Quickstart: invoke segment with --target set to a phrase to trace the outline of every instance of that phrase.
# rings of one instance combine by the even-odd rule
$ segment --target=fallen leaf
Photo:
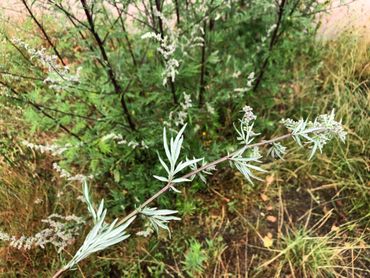
[[[266,194],[262,193],[260,195],[261,199],[265,202],[269,200],[269,198]]]
[[[339,229],[340,228],[335,225],[334,224],[331,228],[331,231],[338,231]]]
[[[274,181],[275,180],[274,175],[270,175],[265,178],[266,184],[268,186],[270,186]]]
[[[329,210],[325,205],[322,210],[326,215],[329,211]]]
[[[275,241],[271,238],[273,236],[270,233],[267,235],[263,238],[263,243],[264,247],[269,248],[273,246],[273,241]],[[269,235],[270,234],[271,236],[270,238]]]
[[[351,243],[347,242],[344,244],[345,249],[346,248],[347,249],[352,249],[353,247],[352,248]]]
[[[266,220],[272,223],[275,223],[277,220],[278,219],[274,216],[270,215],[266,217]]]
[[[363,241],[360,241],[359,243],[359,247],[363,249],[366,249],[367,248],[367,244]]]
[[[270,205],[266,207],[266,210],[269,211],[273,210],[273,206]]]

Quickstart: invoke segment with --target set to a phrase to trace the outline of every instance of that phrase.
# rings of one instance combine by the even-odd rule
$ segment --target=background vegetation
[[[369,274],[369,131],[368,124],[370,47],[354,34],[345,34],[333,41],[322,42],[315,39],[317,25],[314,16],[326,6],[315,1],[292,0],[226,1],[77,1],[78,13],[63,1],[50,0],[42,3],[49,12],[41,18],[36,11],[41,2],[22,1],[29,16],[21,25],[10,26],[4,22],[1,27],[0,64],[0,208],[0,227],[3,232],[17,237],[34,235],[45,227],[44,219],[53,214],[87,216],[85,204],[79,200],[81,183],[61,177],[54,163],[74,176],[80,174],[94,176],[90,181],[95,197],[104,197],[112,217],[125,215],[160,188],[161,184],[151,177],[162,169],[157,159],[163,125],[176,130],[188,121],[185,150],[188,156],[204,156],[208,162],[227,152],[235,143],[232,123],[237,120],[244,105],[252,106],[259,117],[255,127],[267,138],[277,136],[280,118],[315,116],[335,108],[348,133],[347,144],[333,144],[311,161],[293,144],[284,161],[265,159],[265,167],[269,172],[264,181],[251,186],[236,171],[219,169],[205,184],[197,180],[181,188],[182,194],[171,192],[157,200],[159,206],[178,210],[182,220],[171,225],[172,238],[165,232],[146,237],[133,235],[128,241],[92,256],[80,264],[79,269],[68,274],[72,277],[364,277]],[[19,249],[2,241],[0,266],[3,277],[48,277],[72,256],[88,230],[87,225],[80,228],[80,235],[60,254],[56,245],[48,244],[43,248]],[[68,146],[64,152],[55,155],[30,148],[30,144]],[[130,229],[132,234],[142,231],[143,221]]]

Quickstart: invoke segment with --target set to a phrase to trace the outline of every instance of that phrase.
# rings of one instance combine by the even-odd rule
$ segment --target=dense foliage
[[[289,68],[297,54],[311,51],[307,42],[313,38],[314,27],[311,23],[311,14],[316,5],[311,1],[303,2],[296,0],[277,3],[269,1],[197,1],[193,3],[178,1],[163,4],[159,1],[144,3],[135,11],[128,10],[135,4],[127,1],[119,2],[100,1],[88,3],[81,1],[79,8],[84,8],[85,15],[78,19],[64,3],[49,1],[48,6],[63,24],[56,22],[51,18],[36,32],[42,37],[51,38],[50,41],[28,33],[16,37],[11,31],[3,34],[3,72],[1,84],[8,89],[4,98],[23,107],[26,119],[30,122],[32,131],[59,129],[65,133],[57,138],[57,144],[69,146],[62,154],[63,159],[59,163],[66,171],[93,175],[96,182],[108,182],[114,184],[108,191],[115,197],[112,206],[132,205],[132,197],[140,199],[156,190],[159,185],[151,178],[159,166],[154,152],[159,146],[158,138],[164,124],[173,129],[187,122],[194,128],[187,131],[194,140],[188,143],[192,153],[213,157],[218,155],[219,143],[230,135],[233,123],[245,103],[268,115],[274,107],[274,96],[280,89],[275,85],[290,79]],[[277,123],[264,120],[257,124],[265,130],[273,130]],[[43,143],[36,139],[29,143],[37,144]],[[128,192],[127,196],[117,193],[123,191]]]
[[[20,147],[22,155],[29,156],[34,152],[51,154],[53,169],[64,179],[58,192],[47,192],[53,212],[64,214],[67,206],[76,211],[85,205],[66,205],[57,196],[72,189],[75,201],[80,193],[80,181],[88,181],[95,195],[103,196],[111,217],[121,217],[136,208],[163,186],[153,175],[160,175],[159,180],[171,180],[173,171],[166,174],[158,157],[166,157],[162,149],[162,137],[163,127],[172,132],[179,130],[188,122],[182,151],[190,158],[204,157],[203,161],[195,159],[186,166],[199,162],[211,161],[234,150],[237,143],[233,123],[242,117],[241,110],[246,105],[252,106],[259,116],[252,125],[266,138],[274,137],[282,117],[317,115],[321,110],[312,103],[302,101],[295,111],[291,107],[297,88],[293,80],[301,80],[307,75],[317,76],[322,66],[323,49],[315,47],[316,25],[313,18],[325,5],[314,0],[248,0],[230,1],[214,0],[192,1],[124,1],[109,0],[91,1],[82,0],[73,2],[50,0],[43,2],[21,0],[29,16],[20,30],[4,25],[1,30],[0,103],[15,114],[27,128],[9,130],[0,143],[4,145],[3,152],[8,164],[14,167],[18,162],[12,155],[20,150],[10,150],[12,136],[20,136],[24,141]],[[224,246],[217,238],[206,242],[208,255],[196,240],[190,240],[187,244],[189,250],[183,262],[184,272],[191,276],[201,275],[205,262]],[[174,192],[180,188],[174,188],[172,192],[156,200],[159,206],[177,209],[181,215],[192,215],[196,209],[195,200],[180,200]],[[60,238],[47,238],[58,248],[67,246],[79,229],[66,225],[60,230],[51,222],[44,222],[61,234]],[[95,215],[94,224],[104,227],[105,211],[102,204],[96,212],[91,204],[88,210]],[[196,178],[192,183],[184,185],[193,192],[205,192],[208,186]],[[177,220],[169,211],[159,211],[162,220]],[[160,275],[165,272],[160,265],[154,269],[148,268],[149,275]],[[41,236],[37,234],[28,242],[14,244],[35,244],[44,247],[37,239]],[[306,69],[294,71],[298,58],[305,62]],[[42,20],[36,11],[41,8],[49,10]],[[283,151],[278,144],[272,154],[278,157]],[[249,191],[260,186],[260,182],[246,185]],[[289,128],[293,131],[303,127],[297,121]],[[155,215],[155,208],[142,212],[147,216]],[[367,193],[362,194],[365,202],[360,202],[360,207],[366,206]],[[338,108],[339,102],[324,109]],[[84,223],[81,218],[72,219],[77,223]],[[319,86],[315,83],[309,90],[316,90]],[[150,233],[149,225],[141,234]],[[315,144],[313,148],[321,149],[321,144]],[[122,239],[127,237],[120,229]]]

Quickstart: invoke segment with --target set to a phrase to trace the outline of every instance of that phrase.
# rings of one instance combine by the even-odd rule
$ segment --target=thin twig
[[[128,107],[124,98],[124,92],[121,86],[118,82],[114,73],[113,68],[109,60],[108,55],[104,47],[103,41],[100,36],[95,29],[95,25],[92,13],[91,14],[86,0],[80,0],[83,7],[84,12],[87,18],[88,23],[90,27],[89,29],[95,40],[97,44],[100,51],[102,57],[106,65],[105,67],[110,81],[114,88],[114,90],[120,97],[120,102],[128,123],[132,130],[136,130],[136,126],[129,111]]]
[[[26,0],[21,0],[21,1],[27,10],[30,16],[35,23],[43,34],[45,38],[51,47],[62,64],[64,66],[66,65],[61,55],[54,44],[53,43],[50,38],[43,26],[38,20],[35,16],[28,4]]]
[[[34,103],[30,102],[29,104],[33,107],[38,111],[48,118],[52,120],[63,130],[67,133],[74,137],[80,141],[82,141],[82,140],[78,135],[67,128],[67,127],[60,123],[60,121],[42,109],[41,107]],[[20,95],[17,91],[4,81],[0,80],[0,85],[1,85],[7,88],[14,94],[18,96]]]
[[[263,63],[259,73],[256,79],[256,81],[252,90],[254,92],[256,92],[263,78],[267,68],[271,53],[278,41],[279,36],[280,38],[279,32],[283,19],[285,9],[286,1],[287,0],[282,0],[280,4],[278,4],[277,19],[276,26],[272,34],[268,50],[269,52]]]
[[[203,42],[201,50],[201,66],[200,79],[199,98],[199,107],[201,107],[203,106],[205,101],[204,96],[205,88],[205,84],[206,64],[206,21],[204,21],[203,28]]]

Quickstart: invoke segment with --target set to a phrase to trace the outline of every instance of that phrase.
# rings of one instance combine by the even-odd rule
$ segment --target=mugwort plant
[[[336,121],[334,110],[330,113],[319,116],[312,121],[301,119],[297,121],[290,119],[283,119],[281,122],[290,132],[278,137],[254,143],[256,137],[260,135],[253,130],[254,122],[257,118],[251,107],[245,106],[242,111],[243,115],[235,129],[240,148],[214,161],[206,163],[204,158],[196,158],[179,161],[184,138],[185,124],[177,134],[168,141],[166,128],[163,129],[163,145],[167,164],[158,153],[158,158],[167,176],[154,176],[154,178],[166,184],[161,189],[124,218],[120,220],[116,219],[111,223],[105,223],[106,212],[103,199],[96,210],[90,195],[86,179],[83,183],[83,189],[84,199],[94,224],[82,245],[73,258],[63,267],[55,273],[54,278],[58,277],[68,270],[72,269],[82,260],[94,253],[121,242],[130,236],[126,230],[139,214],[146,217],[156,232],[161,228],[169,231],[168,222],[181,219],[175,216],[177,210],[163,209],[149,206],[153,201],[170,189],[176,192],[181,193],[175,186],[185,182],[190,182],[198,175],[202,181],[206,181],[205,175],[210,175],[218,164],[228,161],[234,167],[243,174],[247,181],[253,184],[253,179],[260,180],[256,173],[266,173],[267,171],[258,165],[262,163],[262,156],[260,148],[264,145],[268,147],[267,154],[275,158],[282,158],[286,151],[286,147],[282,145],[281,141],[292,138],[302,147],[311,150],[308,159],[312,159],[317,150],[321,151],[328,142],[336,137],[344,142],[346,134],[340,121]],[[190,168],[190,172],[179,177],[179,173]]]

